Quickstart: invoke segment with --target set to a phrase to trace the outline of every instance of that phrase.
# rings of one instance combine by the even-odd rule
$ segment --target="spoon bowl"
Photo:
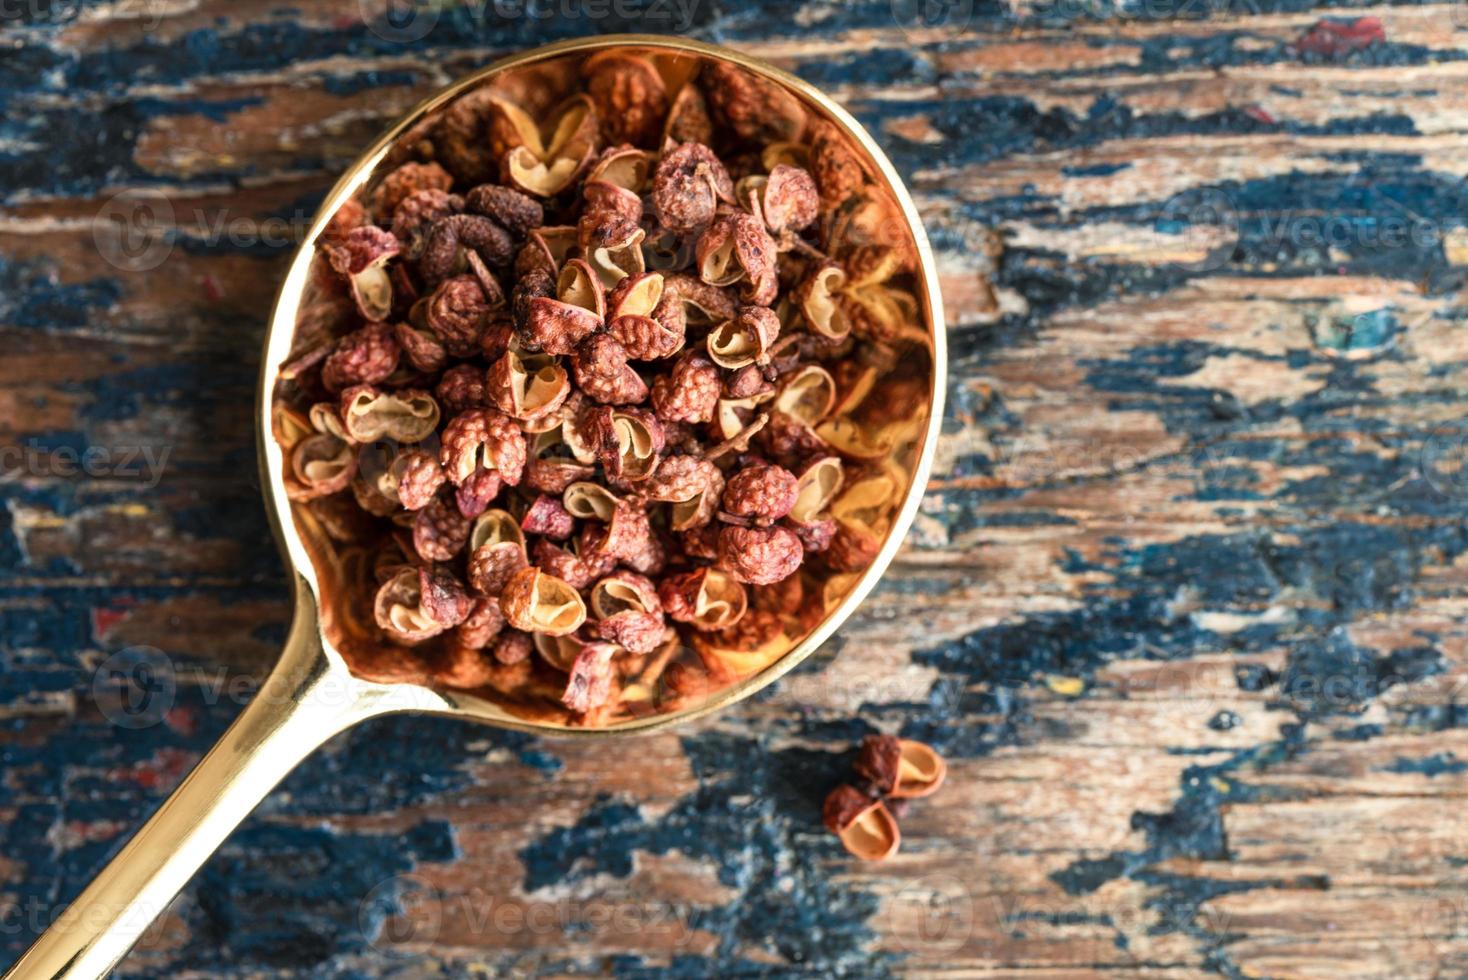
[[[941,299],[933,260],[918,214],[890,162],[859,124],[828,97],[796,77],[732,50],[688,40],[629,35],[591,38],[554,44],[501,60],[426,99],[379,139],[331,189],[285,277],[265,337],[256,413],[260,462],[267,513],[291,574],[296,608],[280,660],[240,717],[156,813],[5,976],[9,978],[99,978],[107,974],[233,829],[292,768],[332,736],[368,718],[398,712],[437,714],[546,735],[598,739],[654,730],[720,710],[769,685],[813,653],[852,613],[889,564],[918,508],[934,453],[946,371]],[[590,728],[542,705],[519,703],[485,691],[461,691],[432,686],[404,652],[353,627],[362,619],[360,590],[354,588],[353,557],[336,545],[309,510],[292,502],[287,491],[287,458],[272,425],[275,407],[290,388],[289,365],[302,332],[316,311],[312,270],[318,240],[342,205],[373,187],[408,143],[418,137],[460,98],[496,86],[516,87],[576,73],[583,60],[613,48],[656,59],[669,75],[691,79],[709,60],[726,63],[773,83],[800,102],[810,117],[825,121],[861,166],[867,187],[887,217],[884,230],[914,255],[912,347],[922,355],[902,359],[903,386],[889,395],[914,402],[900,407],[912,421],[907,438],[874,457],[888,482],[846,505],[883,536],[880,548],[863,572],[813,574],[822,609],[774,649],[724,652],[730,680],[693,697],[654,692],[639,710]]]

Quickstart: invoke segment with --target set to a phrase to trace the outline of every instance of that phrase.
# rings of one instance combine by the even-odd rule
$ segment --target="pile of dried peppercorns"
[[[946,776],[946,763],[938,753],[924,743],[883,734],[866,736],[861,743],[854,766],[858,784],[841,784],[827,796],[823,808],[823,820],[827,828],[837,835],[850,853],[863,860],[880,860],[897,853],[901,838],[898,821],[905,811],[908,799],[930,796],[940,787]]]
[[[656,57],[611,50],[588,59],[566,77],[534,76],[517,88],[476,90],[400,141],[368,195],[343,205],[321,236],[312,301],[306,305],[276,408],[276,435],[288,452],[290,493],[336,543],[362,551],[362,620],[404,651],[405,665],[437,683],[556,703],[573,723],[597,724],[693,695],[763,668],[823,617],[835,591],[874,559],[909,479],[901,461],[920,436],[928,401],[927,341],[912,289],[914,248],[892,200],[872,182],[842,134],[773,82],[716,61],[681,79]]]

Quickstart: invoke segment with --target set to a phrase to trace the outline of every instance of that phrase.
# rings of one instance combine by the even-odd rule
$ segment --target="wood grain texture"
[[[288,614],[285,585],[258,500],[249,409],[268,299],[317,200],[363,144],[418,97],[502,53],[559,37],[619,30],[684,31],[765,57],[832,91],[869,126],[909,181],[939,255],[954,359],[938,470],[909,543],[882,587],[823,653],[771,692],[716,719],[612,751],[421,719],[383,720],[340,738],[295,774],[237,833],[127,962],[124,974],[148,977],[773,976],[1440,978],[1468,975],[1468,707],[1468,524],[1468,340],[1462,326],[1468,221],[1468,17],[1457,3],[1338,8],[1297,0],[967,0],[928,11],[912,1],[574,4],[440,4],[421,39],[395,40],[377,4],[133,0],[81,3],[6,4],[0,71],[0,470],[0,910],[0,962],[14,958],[215,739],[272,660]],[[818,824],[820,799],[844,774],[853,742],[874,729],[930,740],[950,758],[949,785],[905,815],[902,853],[878,866],[854,865]],[[163,670],[162,708],[122,718],[108,694],[119,652],[152,649]],[[141,193],[167,231],[163,258],[118,251],[121,191]]]

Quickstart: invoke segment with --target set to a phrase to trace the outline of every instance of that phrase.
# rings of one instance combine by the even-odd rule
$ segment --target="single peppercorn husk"
[[[862,860],[873,861],[882,860],[895,854],[900,847],[901,835],[896,820],[880,798],[873,798],[849,785],[840,785],[828,795],[823,806],[823,821],[828,829],[837,835],[848,852]]]
[[[946,778],[947,766],[943,758],[927,744],[911,740],[899,739],[890,735],[870,735],[863,738],[854,769],[857,774],[870,782],[880,794],[897,798],[921,798],[936,792]]]

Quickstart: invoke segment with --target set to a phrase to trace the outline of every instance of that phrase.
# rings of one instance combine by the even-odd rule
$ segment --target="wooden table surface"
[[[487,0],[385,25],[380,1],[130,0],[92,5],[15,0],[0,7],[0,500],[0,963],[15,958],[224,729],[278,650],[289,611],[284,578],[258,496],[250,408],[266,309],[293,246],[327,186],[379,129],[424,94],[498,55],[552,38],[621,30],[682,31],[766,57],[832,92],[869,126],[909,181],[939,256],[953,349],[948,418],[924,510],[884,584],[827,649],[771,693],[690,729],[616,747],[553,742],[438,720],[399,718],[349,732],[307,763],[231,838],[125,965],[144,977],[834,976],[1431,978],[1468,976],[1468,746],[1464,612],[1468,607],[1468,343],[1460,294],[1468,264],[1468,6],[1426,3],[1349,9],[1294,0],[962,0],[925,9],[917,0],[790,3],[723,0]],[[854,741],[876,729],[929,740],[950,758],[949,784],[906,815],[902,853],[875,867],[853,863],[818,825],[822,795],[843,777]],[[151,662],[157,697],[139,714],[112,687]]]

